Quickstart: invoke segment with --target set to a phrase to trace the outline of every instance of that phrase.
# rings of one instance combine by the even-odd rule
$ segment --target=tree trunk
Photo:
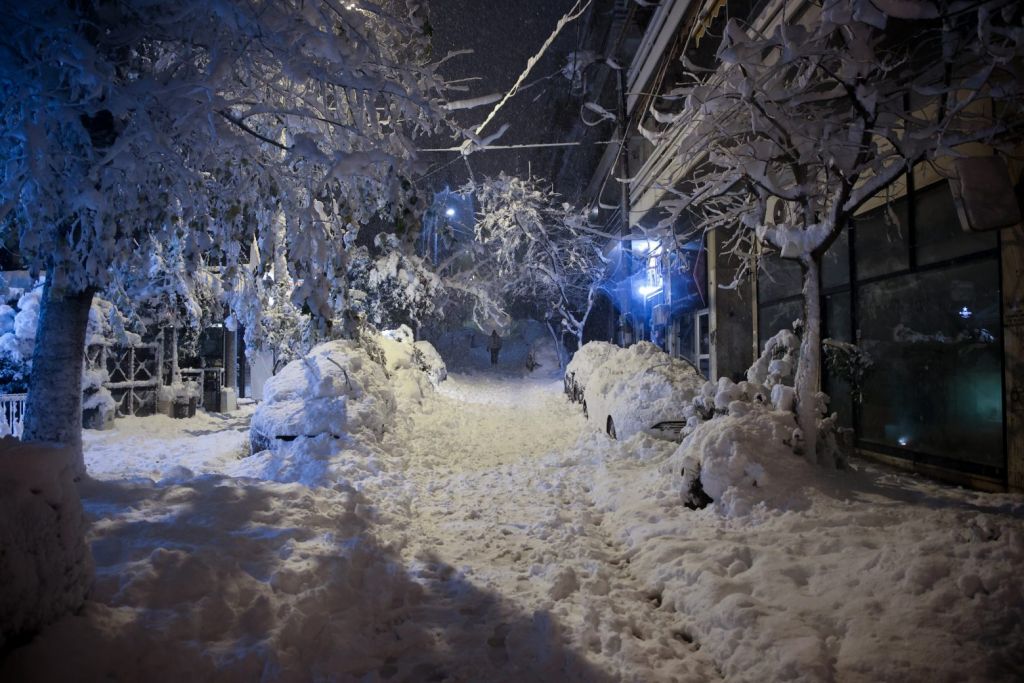
[[[560,369],[564,368],[566,364],[564,358],[565,351],[558,334],[556,332],[555,328],[550,319],[546,319],[546,324],[552,336],[555,345],[556,355],[558,359]]]
[[[63,294],[54,293],[47,279],[40,302],[40,312],[26,406],[23,441],[57,442],[71,446],[75,453],[76,475],[85,474],[81,435],[82,429],[82,379],[86,333],[93,294],[91,289],[83,293]]]
[[[820,298],[820,257],[810,255],[801,260],[803,279],[803,330],[795,379],[797,403],[797,421],[804,438],[804,450],[806,459],[811,462],[817,462],[817,430],[818,412],[816,395],[819,391],[820,377],[820,339],[821,321]]]

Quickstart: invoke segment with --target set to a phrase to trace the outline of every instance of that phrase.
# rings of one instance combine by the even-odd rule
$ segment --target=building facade
[[[1024,356],[1021,345],[1024,321],[1024,230],[1021,225],[979,230],[964,212],[968,197],[956,181],[923,166],[905,174],[884,199],[870,202],[826,253],[821,275],[822,337],[855,344],[872,359],[861,377],[823,360],[822,385],[843,425],[853,430],[856,450],[863,455],[976,488],[1024,490]],[[597,101],[617,100],[616,139],[592,165],[594,172],[582,196],[606,228],[624,236],[608,246],[614,263],[603,289],[602,309],[588,329],[587,339],[610,339],[625,344],[645,338],[672,354],[688,358],[710,379],[741,378],[768,338],[802,317],[800,265],[764,249],[749,266],[753,276],[736,281],[739,264],[725,252],[728,235],[711,232],[695,237],[682,224],[651,238],[665,217],[662,202],[692,171],[674,153],[683,129],[656,137],[644,133],[656,127],[650,105],[657,96],[672,92],[684,53],[691,63],[711,65],[726,16],[747,16],[750,24],[763,30],[799,14],[800,3],[665,0],[644,20],[643,33],[628,55],[622,52],[623,39],[611,34],[605,49],[623,61],[622,72],[600,84],[606,92],[594,94]],[[1024,190],[1020,168],[1003,169],[1008,204],[1019,207]],[[659,99],[658,110],[674,107],[670,98]],[[991,155],[983,148],[970,154]]]

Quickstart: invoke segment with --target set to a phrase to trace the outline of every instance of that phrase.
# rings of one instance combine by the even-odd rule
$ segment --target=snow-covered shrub
[[[579,348],[566,368],[565,375],[565,390],[570,399],[577,402],[582,402],[585,388],[590,377],[596,368],[606,361],[612,355],[621,350],[621,348],[613,344],[601,341],[592,341]]]
[[[416,342],[412,331],[408,326],[402,325],[396,329],[383,331],[378,338],[378,342],[384,353],[385,365],[392,382],[396,396],[401,402],[410,401],[418,402],[447,377],[447,369],[439,354],[429,342],[424,341]]]
[[[317,345],[305,357],[288,363],[279,373],[268,380],[264,387],[264,399],[253,414],[250,430],[252,453],[277,448],[282,441],[317,439],[341,439],[351,437],[376,441],[393,422],[395,411],[395,398],[385,370],[353,341],[337,340]]]
[[[39,312],[39,301],[42,287],[38,287],[20,296],[15,307],[7,305],[0,306],[0,393],[23,393],[27,391]]]
[[[115,416],[117,404],[109,391],[104,385],[109,379],[108,371],[104,368],[91,368],[87,366],[83,369],[82,382],[83,400],[82,398],[83,426],[92,429],[105,429],[112,425]]]
[[[447,378],[447,366],[439,353],[433,345],[429,341],[423,340],[413,342],[415,349],[415,358],[421,370],[427,374],[431,381],[436,386]]]
[[[829,369],[838,376],[846,380],[850,385],[852,397],[857,401],[861,401],[861,392],[865,376],[874,363],[872,357],[860,347],[851,343],[826,338],[823,342],[826,364]]]
[[[704,383],[699,392],[682,411],[687,423],[683,429],[684,440],[672,458],[672,473],[677,477],[683,502],[690,507],[703,507],[713,501],[721,501],[726,492],[735,489],[759,488],[755,497],[765,498],[764,473],[783,466],[791,475],[804,461],[792,456],[803,452],[803,435],[796,422],[796,394],[792,384],[800,339],[791,331],[783,330],[769,339],[762,354],[746,372],[747,381],[736,383],[725,377]],[[837,416],[827,414],[828,396],[819,392],[815,395],[818,433],[817,459],[842,468],[845,464],[845,450]],[[734,502],[728,501],[723,506],[731,511],[738,509]]]
[[[74,477],[74,458],[69,449],[41,443],[24,444],[12,437],[0,438],[0,587],[0,650],[8,638],[33,632],[63,615],[77,609],[82,605],[92,581],[92,559],[85,541],[85,521]]]
[[[747,381],[753,383],[763,385],[770,390],[777,383],[791,385],[795,372],[800,342],[799,337],[792,331],[783,329],[767,340],[763,351],[746,373]]]
[[[589,419],[600,429],[605,430],[615,438],[626,438],[649,429],[660,422],[681,419],[684,407],[698,394],[705,380],[690,363],[683,359],[670,356],[650,342],[641,342],[612,353],[589,374],[583,393]]]
[[[772,410],[769,406],[737,400],[729,413],[703,423],[687,436],[669,461],[684,503],[687,507],[700,508],[716,501],[721,512],[729,516],[747,513],[753,505],[760,501],[771,499],[782,504],[792,496],[794,473],[801,468],[806,468],[806,463],[794,455],[789,441],[797,424],[793,412]]]

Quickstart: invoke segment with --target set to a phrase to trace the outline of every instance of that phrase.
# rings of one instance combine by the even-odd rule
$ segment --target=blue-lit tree
[[[229,285],[254,239],[267,260],[281,253],[294,280],[293,300],[313,314],[328,317],[343,294],[347,267],[346,243],[372,215],[400,211],[408,195],[412,153],[408,135],[435,128],[441,119],[439,79],[423,60],[427,45],[411,0],[378,4],[253,0],[159,2],[155,0],[85,1],[42,0],[7,5],[0,15],[0,218],[4,232],[16,231],[22,259],[47,276],[24,438],[80,444],[80,374],[85,328],[92,294],[108,285],[116,272],[141,273],[148,265],[150,240],[180,243],[186,266],[202,259],[221,268],[221,278]]]

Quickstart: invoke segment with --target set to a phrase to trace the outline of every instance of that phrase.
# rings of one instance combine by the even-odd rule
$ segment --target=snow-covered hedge
[[[599,428],[620,439],[624,439],[651,428],[659,422],[683,420],[682,409],[698,393],[705,380],[688,361],[668,355],[651,342],[640,342],[629,347],[610,354],[589,376],[583,392],[589,419]]]
[[[800,338],[784,329],[767,341],[764,351],[746,373],[747,381],[736,383],[724,377],[716,383],[706,382],[683,410],[686,422],[683,432],[685,438],[672,457],[670,466],[685,505],[698,508],[715,501],[724,514],[746,514],[756,501],[779,500],[793,494],[796,480],[807,476],[808,463],[802,458],[803,436],[795,418],[795,391],[792,384]],[[827,416],[828,397],[821,392],[816,396],[818,416],[818,457],[839,467],[845,465],[845,454],[841,446],[836,415]]]
[[[425,372],[435,386],[447,378],[447,366],[439,353],[431,343],[425,340],[420,340],[413,343],[416,355],[416,359],[419,364],[421,369]]]
[[[412,331],[407,325],[402,325],[395,329],[384,331],[374,337],[376,343],[383,351],[384,363],[390,377],[395,394],[400,403],[418,403],[427,395],[433,392],[437,385],[447,377],[447,368],[437,351],[429,342],[423,341],[416,342]]]
[[[597,341],[592,341],[581,347],[567,366],[565,374],[565,391],[573,401],[582,402],[584,390],[592,373],[612,355],[621,350],[618,346],[607,342]]]
[[[376,441],[393,422],[395,411],[395,398],[385,370],[354,342],[342,339],[317,345],[305,357],[288,363],[279,373],[268,380],[264,387],[264,399],[257,408],[251,422],[250,435],[253,452],[277,448],[281,442],[327,436],[337,439],[350,435]]]
[[[70,450],[61,446],[36,443],[23,443],[12,437],[0,438],[0,588],[0,650],[6,640],[14,636],[31,633],[61,616],[80,608],[92,582],[92,559],[85,541],[85,520],[74,478],[74,458]]]
[[[38,324],[43,286],[41,281],[34,288],[20,296],[15,307],[0,305],[0,393],[25,393],[27,389]],[[102,344],[137,344],[141,342],[139,335],[125,330],[123,317],[111,302],[95,296],[90,307],[86,333],[86,347]],[[84,427],[101,428],[112,422],[116,409],[116,402],[104,384],[110,380],[105,367],[84,367],[82,379]]]

